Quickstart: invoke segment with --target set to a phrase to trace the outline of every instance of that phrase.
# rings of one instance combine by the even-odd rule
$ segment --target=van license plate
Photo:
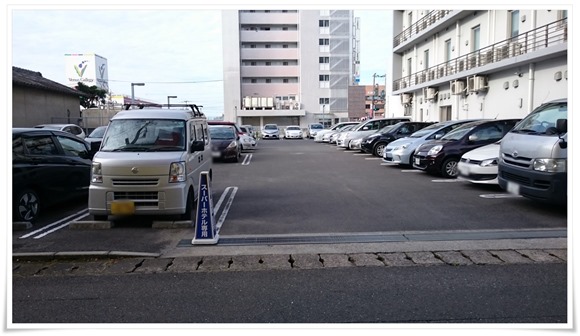
[[[520,188],[519,184],[513,182],[509,182],[508,180],[507,185],[507,191],[512,194],[517,195],[521,194],[519,190]]]
[[[112,202],[111,203],[111,214],[114,215],[130,215],[135,213],[135,207],[134,202],[130,201],[114,201]]]

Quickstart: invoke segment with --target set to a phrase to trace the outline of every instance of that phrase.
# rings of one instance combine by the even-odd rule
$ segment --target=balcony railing
[[[472,69],[529,53],[541,49],[568,42],[568,37],[567,18],[560,20],[486,47],[443,63],[398,79],[393,82],[393,91],[401,90],[416,85],[448,76],[457,74]]]
[[[393,46],[396,47],[410,38],[415,35],[431,26],[433,24],[447,15],[452,11],[450,10],[433,10],[399,34],[394,37]]]

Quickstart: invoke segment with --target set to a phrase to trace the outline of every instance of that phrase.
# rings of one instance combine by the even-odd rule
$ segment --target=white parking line
[[[355,153],[352,155],[357,156],[368,156],[373,154],[365,153]]]
[[[254,155],[252,154],[246,154],[243,161],[241,165],[249,165],[252,157]]]
[[[370,158],[365,158],[365,160],[382,160],[382,158],[377,157],[374,157]]]
[[[506,193],[504,194],[483,194],[479,196],[482,198],[492,199],[507,198],[518,198],[522,197],[521,195],[517,195]]]
[[[401,172],[406,173],[422,173],[422,171],[417,169],[404,169],[406,170],[401,170]]]
[[[451,183],[460,182],[464,182],[464,181],[457,179],[443,179],[441,180],[432,180],[432,182],[439,183]]]
[[[226,218],[236,193],[238,189],[238,187],[228,187],[224,192],[224,196],[228,190],[233,188],[233,190],[226,204],[225,205],[220,217],[217,223],[216,224],[216,228],[218,233]]]
[[[24,239],[37,234],[51,228],[64,222],[74,217],[76,217],[75,218],[69,221],[63,226],[61,226],[55,229],[56,230],[51,230],[49,233],[57,230],[69,224],[70,224],[70,222],[86,216],[88,215],[88,209],[83,209],[83,210],[64,218],[43,227],[39,229],[22,236],[18,238],[20,239]],[[36,238],[40,238],[38,237],[33,237]]]

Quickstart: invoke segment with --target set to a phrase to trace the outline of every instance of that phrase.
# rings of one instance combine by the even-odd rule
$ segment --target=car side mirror
[[[468,137],[468,141],[470,142],[474,142],[480,139],[479,138],[477,135],[473,134],[472,134]]]
[[[191,149],[191,153],[201,151],[203,151],[205,147],[205,145],[204,141],[192,141],[190,145]]]
[[[443,135],[441,134],[436,134],[434,138],[436,140],[440,139],[440,137],[441,139]]]

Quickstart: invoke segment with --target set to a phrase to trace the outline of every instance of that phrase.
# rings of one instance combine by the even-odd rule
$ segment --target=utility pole
[[[371,110],[370,117],[371,119],[374,118],[375,111],[375,107],[376,95],[378,94],[378,90],[376,86],[376,78],[385,78],[385,82],[386,80],[386,74],[381,75],[377,75],[375,72],[373,75],[373,84],[372,97]],[[386,85],[385,88],[386,90]]]

